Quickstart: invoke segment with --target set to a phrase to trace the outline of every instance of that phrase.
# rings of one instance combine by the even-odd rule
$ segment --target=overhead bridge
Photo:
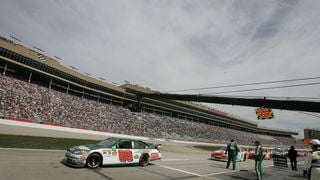
[[[174,100],[189,101],[209,103],[225,104],[232,105],[246,106],[257,107],[262,107],[275,109],[286,110],[300,111],[320,113],[320,102],[310,101],[281,100],[264,99],[252,98],[238,98],[218,96],[199,95],[189,94],[177,94],[157,93],[138,93],[137,95],[138,99],[144,97],[159,99],[169,99]]]

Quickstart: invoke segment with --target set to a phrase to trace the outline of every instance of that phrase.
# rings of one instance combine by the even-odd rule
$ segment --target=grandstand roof
[[[0,46],[10,50],[27,57],[36,61],[38,61],[47,65],[51,67],[67,73],[74,76],[84,80],[90,82],[97,84],[104,87],[112,89],[117,91],[124,92],[124,89],[114,85],[92,77],[88,76],[85,75],[71,68],[64,66],[59,63],[59,61],[47,56],[32,49],[29,49],[19,44],[13,43],[15,42],[5,40],[2,36],[0,39]]]

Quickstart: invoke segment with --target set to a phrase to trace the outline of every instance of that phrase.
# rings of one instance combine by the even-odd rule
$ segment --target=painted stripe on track
[[[206,174],[203,175],[187,171],[171,167],[157,164],[154,164],[159,166],[160,166],[160,167],[176,171],[192,175],[200,177],[206,177],[214,175],[222,174],[233,173],[238,171],[227,171],[214,173]]]
[[[201,177],[205,177],[217,175],[222,174],[226,174],[231,173],[240,172],[240,170],[231,171],[215,172],[217,173],[203,174],[203,175],[187,171],[175,168],[168,166],[158,164],[154,163],[153,164],[158,166],[164,168],[180,172],[196,176]],[[272,165],[267,165],[269,166],[264,166],[265,168],[274,166]],[[253,169],[248,169],[251,170],[255,170]]]
[[[196,176],[201,177],[203,177],[199,174],[195,173],[183,170],[171,167],[158,164],[154,164],[157,165],[160,167],[172,170],[184,173]]]
[[[161,161],[185,161],[190,159],[161,159]]]
[[[214,173],[206,174],[200,176],[204,177],[211,176],[222,174],[225,174],[237,172],[244,171],[242,170],[235,170],[231,171],[226,171]],[[263,166],[263,168],[273,167],[275,165],[269,165],[267,166]],[[256,169],[249,169],[247,170],[246,168],[246,171],[254,170]]]
[[[226,171],[214,173],[206,174],[200,176],[204,177],[211,176],[222,174],[226,174],[235,172],[239,172],[239,170],[236,170],[232,171]]]

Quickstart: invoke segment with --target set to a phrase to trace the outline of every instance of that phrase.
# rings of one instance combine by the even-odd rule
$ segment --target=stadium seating
[[[132,135],[162,138],[203,142],[220,143],[226,143],[233,139],[240,144],[245,145],[253,145],[252,142],[259,139],[265,145],[279,145],[281,141],[285,145],[293,145],[298,146],[303,143],[297,142],[294,138],[282,137],[278,137],[266,135],[259,135],[242,131],[195,122],[148,113],[143,112],[141,113],[133,112],[120,106],[116,106],[95,101],[64,93],[51,89],[3,75],[0,75],[0,86],[2,90],[0,92],[0,114],[5,117],[28,119],[38,123],[59,125],[61,126],[72,127]]]

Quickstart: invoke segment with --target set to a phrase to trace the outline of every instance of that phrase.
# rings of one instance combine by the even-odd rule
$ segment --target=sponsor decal
[[[78,158],[80,159],[78,160],[82,161],[86,160],[86,157],[84,156],[82,156]]]
[[[117,156],[117,151],[116,150],[112,150],[112,156]]]
[[[143,153],[149,153],[149,150],[143,150]]]
[[[157,153],[151,153],[151,159],[159,159],[159,154]]]
[[[112,156],[112,151],[110,150],[104,150],[102,151],[104,155],[108,155],[106,156],[108,157]]]

